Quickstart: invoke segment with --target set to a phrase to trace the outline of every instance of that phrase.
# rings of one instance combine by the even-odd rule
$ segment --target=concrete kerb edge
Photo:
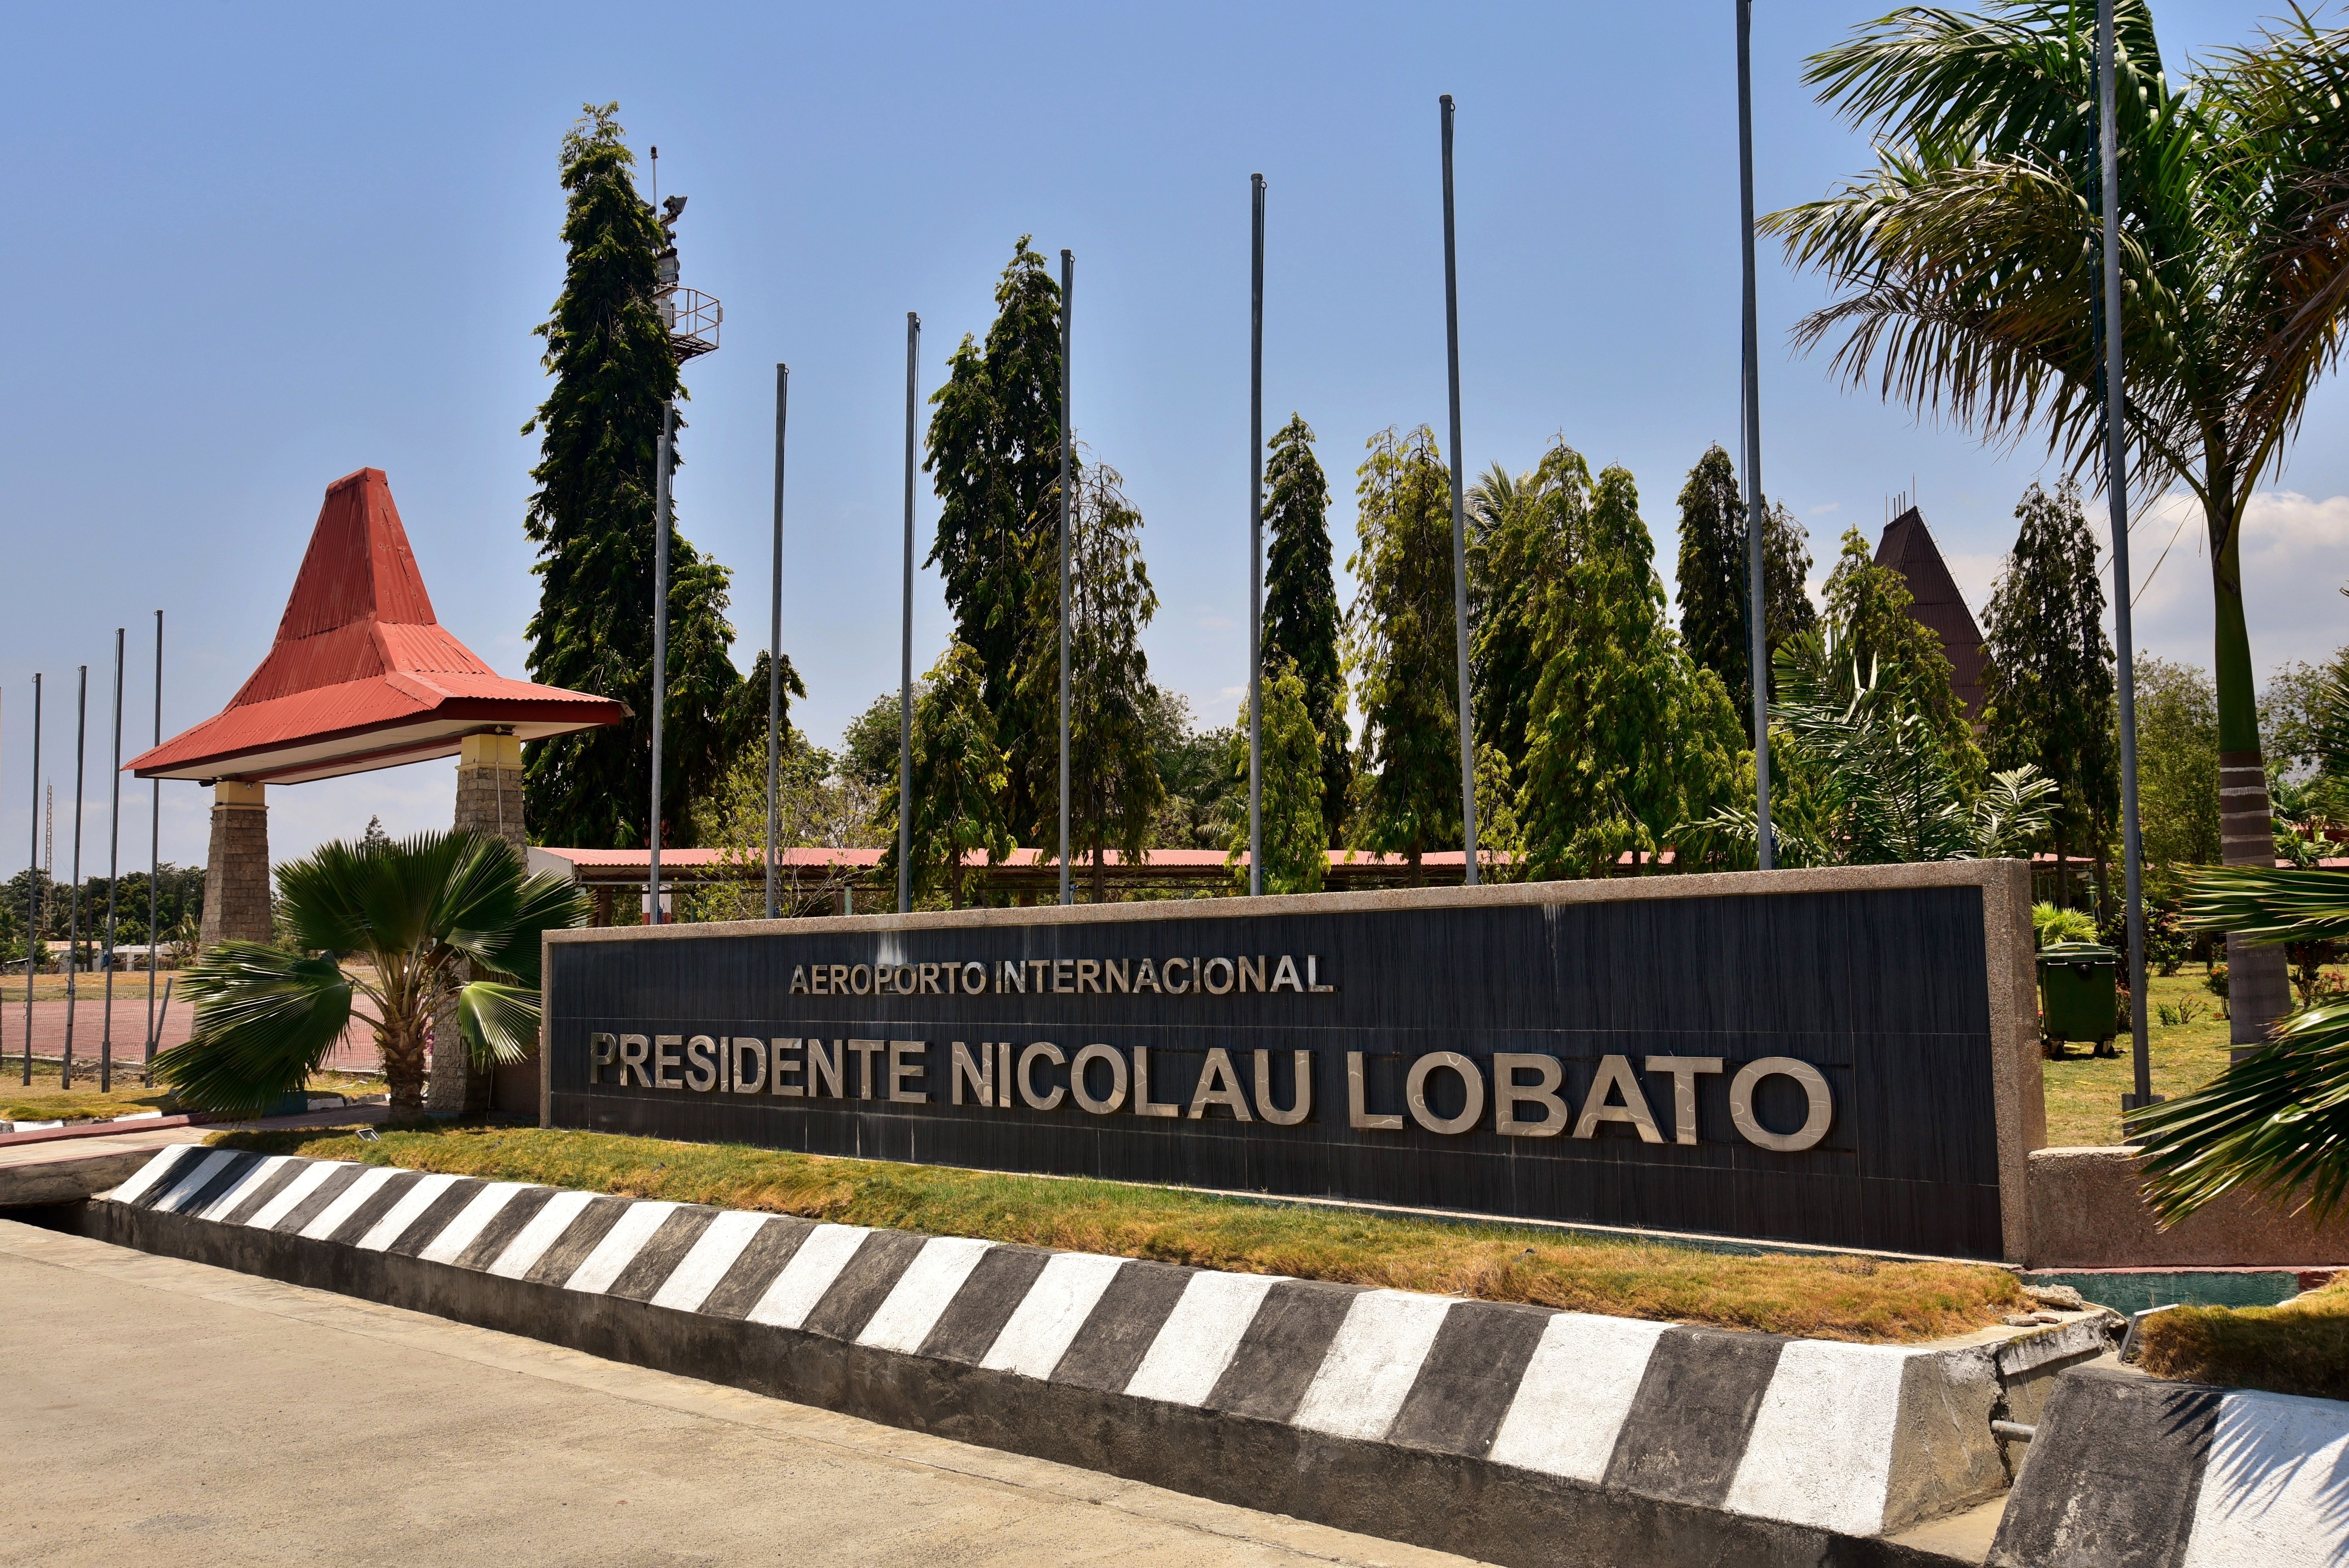
[[[132,1201],[88,1203],[81,1228],[95,1238],[428,1312],[618,1359],[1194,1493],[1509,1563],[1907,1561],[1879,1537],[1998,1495],[2009,1476],[1991,1418],[2031,1418],[2055,1368],[2104,1349],[2095,1319],[1960,1347],[1871,1347],[1690,1329],[1328,1285],[1289,1287],[1340,1317],[1286,1350],[1259,1311],[1278,1282],[1019,1248],[985,1248],[1031,1265],[984,1279],[972,1268],[932,1310],[994,1322],[994,1351],[951,1356],[926,1340],[909,1352],[860,1341],[934,1239],[862,1232],[793,1326],[653,1305],[724,1212],[602,1199],[603,1237],[620,1232],[614,1211],[645,1210],[628,1260],[605,1260],[601,1285],[498,1275],[495,1252],[444,1264],[416,1255],[460,1224],[459,1202],[552,1212],[549,1189],[449,1187],[384,1251],[306,1235],[329,1191],[354,1191],[373,1167],[340,1167],[268,1229],[226,1218],[272,1183],[291,1188],[312,1161],[238,1155],[195,1177],[202,1160],[174,1150],[125,1187]],[[1268,1356],[1264,1375],[1294,1384],[1296,1408],[1250,1410],[1247,1392],[1174,1402],[1136,1392],[1139,1365],[1169,1330],[1176,1288],[1255,1292],[1228,1354]],[[1379,1337],[1371,1359],[1348,1367],[1342,1320],[1372,1297],[1402,1319],[1441,1325],[1464,1306],[1526,1334],[1628,1336],[1646,1347],[1622,1367],[1617,1405],[1582,1411],[1588,1367],[1546,1381],[1525,1357],[1495,1367],[1485,1318],[1466,1319],[1448,1358],[1432,1328],[1409,1353]],[[1105,1278],[1040,1373],[1000,1350],[1020,1314],[1035,1317],[1053,1259]],[[1541,1430],[1612,1420],[1603,1470],[1536,1469],[1491,1458],[1523,1398]],[[1725,1387],[1732,1443],[1692,1471],[1646,1423],[1677,1419]],[[773,1216],[737,1216],[736,1227],[801,1226],[793,1249],[819,1228]],[[1702,1372],[1718,1355],[1763,1364],[1761,1375]],[[1485,1426],[1463,1428],[1445,1400],[1483,1408]],[[1160,1315],[1121,1322],[1154,1291]],[[1123,1369],[1107,1380],[1082,1369],[1106,1356]],[[1682,1367],[1671,1387],[1656,1384],[1666,1360]],[[1366,1399],[1374,1418],[1348,1425]],[[372,1191],[398,1191],[396,1171]]]
[[[546,1019],[552,1016],[552,949],[557,945],[640,940],[683,941],[759,935],[801,935],[1113,923],[1430,909],[1590,903],[1707,897],[1776,896],[1970,886],[1982,892],[2004,1262],[2023,1267],[2031,1257],[2028,1154],[2046,1142],[2044,1085],[2039,1053],[2029,865],[2021,861],[1974,861],[1350,892],[874,914],[551,930],[542,935],[539,1125],[552,1127],[551,1054]]]

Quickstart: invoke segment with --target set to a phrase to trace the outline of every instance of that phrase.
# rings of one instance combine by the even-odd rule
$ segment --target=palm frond
[[[541,1016],[540,994],[534,989],[488,981],[476,981],[463,986],[456,995],[459,1026],[477,1063],[513,1063],[523,1059],[537,1047]]]
[[[186,1103],[198,1109],[241,1114],[260,1113],[317,1070],[351,1020],[353,986],[332,958],[305,958],[259,944],[223,941],[205,950],[186,973],[181,991],[194,1003],[194,1034],[188,1041],[157,1055],[155,1072]]]
[[[531,988],[538,985],[541,973],[542,936],[546,931],[584,926],[590,914],[589,902],[570,879],[554,873],[540,873],[524,880],[519,887],[513,916],[496,941],[486,946],[484,965]]]
[[[522,858],[503,841],[466,832],[447,835],[454,857],[432,892],[427,926],[436,939],[475,961],[497,967],[496,954],[503,948],[521,904]]]
[[[2349,1191],[2349,1002],[2305,1009],[2279,1025],[2273,1043],[2230,1068],[2202,1088],[2136,1114],[2129,1120],[2130,1134],[2145,1148],[2143,1192],[2150,1207],[2166,1222],[2179,1219],[2230,1190],[2240,1188],[2281,1202],[2301,1195],[2320,1225],[2338,1212]]]
[[[2195,930],[2230,933],[2261,944],[2349,938],[2349,877],[2334,871],[2242,867],[2204,869],[2193,877],[2186,904],[2187,923]]]

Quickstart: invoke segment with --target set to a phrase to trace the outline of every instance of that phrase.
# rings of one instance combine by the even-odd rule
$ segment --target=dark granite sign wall
[[[1557,901],[1363,895],[938,917],[845,919],[561,934],[548,948],[544,1108],[549,1124],[875,1158],[1183,1184],[1868,1248],[1998,1258],[2002,1233],[1992,994],[1982,885],[1818,887],[1803,892]]]

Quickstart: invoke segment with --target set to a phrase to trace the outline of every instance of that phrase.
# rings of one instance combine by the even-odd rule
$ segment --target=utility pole
[[[156,1006],[156,978],[160,957],[159,903],[160,855],[160,777],[150,779],[150,861],[148,971],[148,1019],[142,1066],[150,1085],[152,1059],[157,1047]],[[160,747],[162,732],[163,610],[156,610],[153,746]]]
[[[1457,708],[1464,813],[1464,886],[1479,883],[1473,713],[1464,533],[1464,466],[1458,338],[1454,181],[1454,99],[1447,94],[1441,97],[1444,242],[1450,407],[1451,475],[1457,676]]]
[[[765,816],[765,916],[771,921],[778,915],[778,873],[777,870],[780,753],[781,742],[781,647],[786,422],[788,372],[786,365],[776,364],[776,411],[772,527],[772,578],[771,600],[770,701]]]
[[[81,888],[80,861],[85,781],[87,699],[87,665],[78,667],[77,744],[69,901],[67,978],[67,1008],[61,1073],[61,1088],[70,1089],[78,991],[78,905]]]
[[[100,1057],[100,1092],[111,1092],[111,1003],[114,985],[114,950],[117,923],[119,851],[121,741],[125,628],[118,628],[115,650],[109,821],[109,866],[106,923],[103,948],[105,977],[103,988],[104,1006]]]
[[[1071,855],[1071,708],[1070,631],[1073,444],[1071,378],[1073,261],[1072,250],[1061,249],[1061,373],[1058,665],[1059,679],[1059,902],[1065,906],[1073,903]]]
[[[41,859],[41,815],[37,808],[41,791],[41,764],[43,676],[36,672],[33,677],[34,694],[33,738],[33,797],[36,809],[31,811],[30,873],[27,878],[27,923],[26,1023],[21,1084],[28,1088],[32,1080],[33,992],[38,955],[44,949],[45,878]]]
[[[1267,183],[1261,172],[1252,175],[1252,241],[1250,417],[1249,696],[1249,891],[1252,896],[1263,893],[1263,853],[1261,811],[1261,720],[1263,647],[1263,602],[1262,479],[1264,439],[1262,433],[1262,366],[1264,265]],[[1446,196],[1448,237],[1449,182],[1447,154]]]
[[[900,914],[911,912],[911,882],[912,662],[912,617],[915,568],[915,488],[916,461],[917,385],[920,321],[916,313],[907,312],[905,459],[903,500],[904,531],[904,566],[901,626],[901,731],[898,827],[897,910]]]

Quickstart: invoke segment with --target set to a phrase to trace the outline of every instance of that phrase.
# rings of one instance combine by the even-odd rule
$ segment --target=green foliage
[[[1752,732],[1749,631],[1750,555],[1747,514],[1734,467],[1725,449],[1712,445],[1690,471],[1678,500],[1681,514],[1677,584],[1682,639],[1697,663],[1715,672],[1731,696],[1750,741]],[[1765,652],[1772,656],[1787,637],[1810,629],[1817,618],[1804,586],[1811,565],[1806,533],[1783,505],[1764,506]]]
[[[957,640],[977,652],[984,673],[982,696],[1009,758],[1006,816],[1015,835],[1030,843],[1050,843],[1057,836],[1057,689],[1039,690],[1031,674],[1055,655],[1057,613],[1038,614],[1057,596],[1061,386],[1060,289],[1023,235],[994,291],[998,311],[983,348],[968,335],[948,359],[948,379],[933,395],[925,462],[942,506],[928,563],[939,567]]]
[[[2084,516],[2077,486],[2066,480],[2052,497],[2034,482],[2017,506],[2018,538],[1989,605],[1984,716],[1992,763],[2008,768],[2030,764],[2055,785],[2061,800],[2050,821],[2050,837],[2059,856],[2104,841],[2118,807],[2118,757],[2111,715],[2115,690],[2115,654],[2102,629],[2106,603],[2095,542]],[[2059,861],[2059,874],[2068,888],[2069,861]]]
[[[765,911],[765,870],[767,757],[763,738],[739,750],[724,778],[695,805],[696,841],[717,851],[720,878],[678,890],[675,902],[676,920],[696,922],[762,918]],[[874,827],[881,793],[794,727],[789,731],[779,758],[776,818],[778,849],[880,847],[881,839]],[[784,858],[778,872],[778,913],[787,915],[833,913],[843,890],[871,885],[871,873],[844,862]],[[889,794],[895,790],[895,700],[885,698],[889,721]]]
[[[1144,856],[1164,792],[1153,744],[1151,685],[1139,635],[1159,607],[1139,546],[1143,519],[1122,490],[1122,476],[1105,464],[1092,464],[1077,474],[1071,525],[1070,703],[1071,854],[1089,854],[1093,899],[1106,898],[1105,849],[1116,849],[1128,859]],[[1040,627],[1019,681],[1019,712],[1042,714],[1051,727],[1028,753],[1030,799],[1050,803],[1049,829],[1040,829],[1039,843],[1057,844],[1059,657],[1057,631],[1058,571],[1034,583],[1030,620]]]
[[[1245,776],[1235,781],[1228,759],[1236,733],[1244,749],[1246,735],[1231,727],[1195,727],[1187,698],[1154,686],[1144,717],[1164,795],[1152,831],[1152,846],[1192,850],[1225,848],[1230,799],[1237,789],[1245,812]]]
[[[1267,487],[1264,518],[1269,537],[1264,605],[1264,667],[1268,673],[1284,658],[1294,665],[1304,687],[1307,714],[1319,742],[1325,845],[1340,846],[1351,769],[1340,641],[1341,621],[1331,570],[1332,552],[1326,519],[1329,494],[1326,477],[1313,452],[1314,433],[1296,414],[1272,438],[1265,476]]]
[[[2031,912],[2036,946],[2042,948],[2060,943],[2093,943],[2097,940],[2098,929],[2094,916],[2083,910],[2059,907],[2052,903],[2043,901],[2033,904]]]
[[[295,950],[247,943],[220,943],[203,951],[181,988],[196,1008],[193,1037],[157,1056],[156,1075],[192,1108],[243,1113],[257,1112],[316,1072],[364,998],[375,1010],[357,1017],[373,1026],[395,1109],[420,1107],[429,1022],[445,1004],[454,1003],[460,1029],[477,1059],[518,1060],[537,1043],[541,938],[545,930],[584,923],[587,905],[566,877],[524,875],[522,858],[500,840],[449,831],[379,845],[336,841],[276,869],[280,919]],[[367,968],[345,970],[345,956],[358,957]]]
[[[2306,1005],[2277,1025],[2266,1047],[2232,1065],[2203,1088],[2138,1113],[2129,1122],[2132,1138],[2146,1147],[2144,1191],[2149,1204],[2166,1222],[2181,1218],[2222,1193],[2240,1187],[2285,1203],[2302,1197],[2320,1225],[2339,1211],[2349,1193],[2349,1000],[2334,998]],[[2187,911],[2193,926],[2261,944],[2321,943],[2349,934],[2349,881],[2333,872],[2239,867],[2205,871],[2195,876]]]
[[[2135,671],[2140,835],[2148,869],[2216,864],[2221,859],[2218,788],[2219,733],[2216,691],[2208,675],[2199,668],[2140,655]]]
[[[1346,657],[1363,718],[1361,758],[1365,778],[1357,793],[1362,815],[1357,833],[1362,847],[1403,854],[1416,870],[1425,851],[1458,847],[1463,833],[1449,474],[1431,430],[1423,426],[1404,435],[1392,428],[1370,438],[1368,458],[1358,469],[1357,548],[1347,562],[1358,588],[1346,629]]]
[[[950,908],[960,909],[967,901],[967,853],[982,852],[989,864],[999,862],[1015,845],[1004,816],[1008,764],[982,695],[986,673],[975,649],[955,641],[924,678],[914,709],[910,833],[913,888],[917,898],[944,892]],[[898,795],[894,789],[879,796],[874,828],[885,848],[876,878],[885,887],[896,882]]]
[[[599,848],[642,845],[649,787],[657,452],[664,399],[685,396],[656,300],[656,258],[668,240],[653,211],[636,192],[616,105],[590,106],[562,143],[562,183],[567,194],[565,281],[550,319],[537,329],[555,384],[523,433],[539,432],[543,446],[523,528],[538,552],[541,603],[529,625],[528,669],[538,682],[620,698],[630,713],[620,724],[531,743],[525,770],[526,812],[541,841]],[[726,717],[741,680],[728,656],[733,633],[726,619],[730,573],[698,554],[671,521],[667,691],[664,739],[664,843],[690,843],[691,803],[716,781],[731,755]]]
[[[1320,738],[1311,720],[1307,687],[1295,664],[1286,658],[1267,667],[1263,683],[1265,708],[1261,735],[1261,820],[1264,849],[1263,890],[1268,894],[1320,892],[1327,867],[1327,824],[1323,812]],[[1238,722],[1228,733],[1227,755],[1236,787],[1226,795],[1227,860],[1237,889],[1245,893],[1249,883],[1246,857],[1249,845],[1247,802],[1248,752],[1246,702],[1242,702]]]
[[[1870,381],[1921,414],[1951,417],[1995,442],[2037,428],[2077,467],[2097,465],[2105,435],[2102,222],[2094,8],[2067,0],[2000,0],[1973,14],[1911,5],[1858,27],[1850,40],[1811,59],[1808,78],[1877,149],[1878,167],[1824,199],[1770,217],[1792,260],[1826,273],[1837,296],[1800,325],[1802,343],[1837,338],[1835,370],[1854,387]],[[2349,251],[2339,243],[2340,204],[2349,194],[2349,34],[2298,10],[2243,47],[2209,51],[2174,85],[2164,69],[2146,0],[2116,6],[2117,266],[2122,275],[2126,437],[2132,492],[2142,497],[2181,483],[2200,503],[2213,578],[2218,750],[2255,762],[2260,745],[2239,548],[2244,511],[2260,481],[2282,464],[2315,385],[2336,365],[2349,299]],[[2267,814],[2253,788],[2230,806],[2253,821]]]
[[[1584,459],[1561,440],[1555,440],[1532,472],[1515,476],[1497,463],[1466,494],[1471,588],[1473,709],[1479,750],[1492,746],[1505,772],[1521,775],[1529,745],[1533,699],[1542,669],[1541,621],[1549,593],[1563,578],[1589,502],[1590,477]],[[1485,818],[1494,804],[1479,780],[1480,851],[1485,846]]]
[[[1654,852],[1665,847],[1673,828],[1724,806],[1736,777],[1743,733],[1717,675],[1694,664],[1667,623],[1664,593],[1652,567],[1653,541],[1639,513],[1636,487],[1629,471],[1614,466],[1600,473],[1587,507],[1565,509],[1564,572],[1544,584],[1537,649],[1540,664],[1528,721],[1529,748],[1516,804],[1531,876],[1599,876],[1626,851]]]

